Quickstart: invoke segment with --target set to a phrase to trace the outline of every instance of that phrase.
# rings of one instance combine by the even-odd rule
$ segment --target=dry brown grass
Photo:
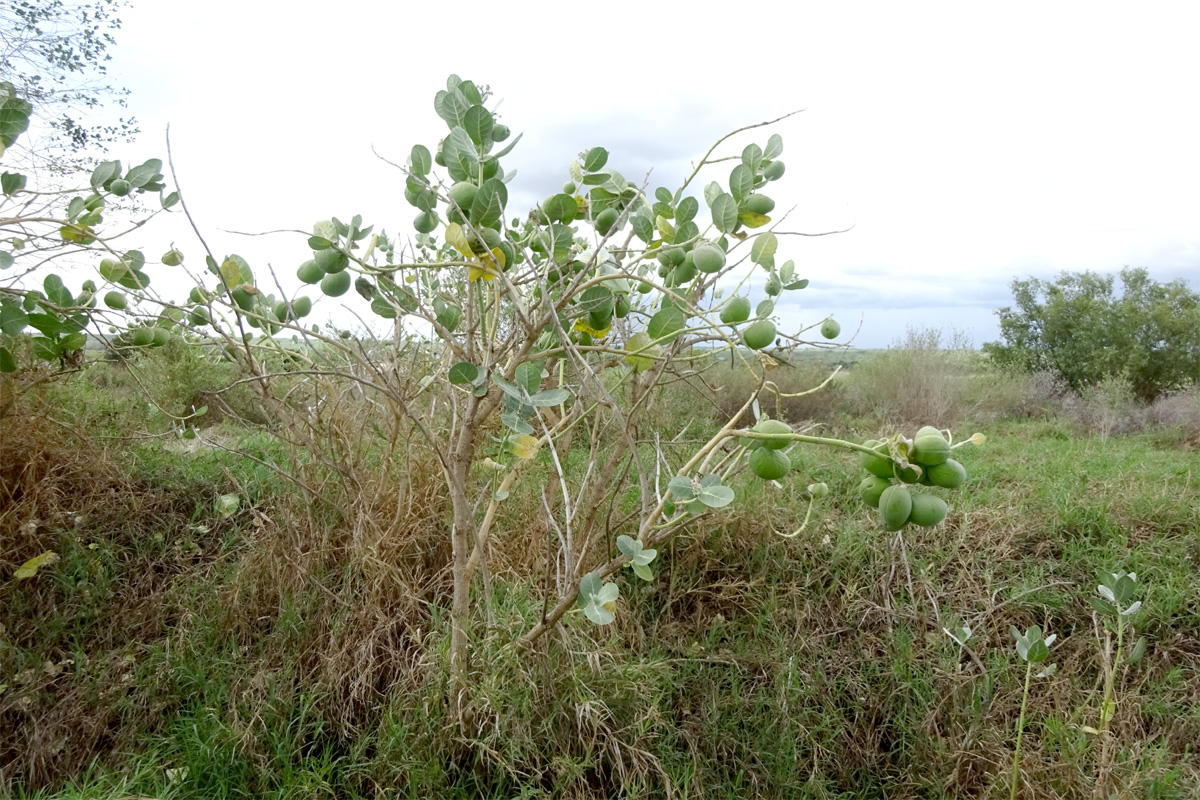
[[[135,667],[145,645],[161,638],[178,617],[179,609],[170,599],[173,586],[216,555],[219,531],[188,532],[194,500],[128,481],[106,453],[91,446],[85,438],[23,408],[0,421],[0,604],[0,636],[9,646],[0,650],[0,672],[16,679],[0,697],[0,790],[17,783],[36,788],[76,774],[95,757],[129,746],[140,732],[155,729],[167,703],[151,694],[129,701]],[[48,573],[20,582],[9,578],[23,562],[50,550],[73,562],[61,580]],[[147,539],[162,535],[162,546],[146,548]],[[120,571],[120,581],[109,581],[109,565]]]

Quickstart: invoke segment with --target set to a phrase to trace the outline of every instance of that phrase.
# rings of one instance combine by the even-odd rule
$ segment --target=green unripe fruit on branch
[[[701,243],[691,253],[696,269],[705,274],[712,274],[720,271],[726,264],[726,257],[724,252],[714,245],[707,243]]]
[[[967,480],[967,473],[963,465],[953,459],[948,459],[941,464],[929,467],[926,472],[926,476],[932,485],[952,489],[956,489],[962,486]]]
[[[449,189],[448,194],[453,205],[455,205],[464,212],[470,209],[478,192],[478,188],[474,183],[464,181],[453,184]]]
[[[297,275],[300,280],[307,284],[314,284],[320,282],[324,277],[326,273],[317,263],[314,259],[309,259],[303,263],[297,270]]]
[[[104,303],[110,308],[117,310],[124,310],[127,306],[127,298],[123,293],[115,291],[110,291],[105,294],[104,299]]]
[[[881,493],[879,504],[879,509],[882,523],[886,531],[897,531],[903,528],[907,523],[912,510],[912,495],[906,487],[899,485],[891,485]]]
[[[414,227],[419,233],[426,234],[430,233],[437,227],[438,219],[436,213],[429,211],[424,211],[417,215],[414,220]]]
[[[296,318],[301,318],[306,316],[311,312],[312,306],[312,300],[304,295],[295,299],[292,303],[292,309]]]
[[[862,480],[859,486],[859,493],[865,503],[874,508],[878,508],[881,496],[884,491],[892,485],[888,480],[874,476],[870,476]]]
[[[178,249],[171,249],[164,254],[161,259],[162,263],[167,266],[179,266],[183,261],[183,255]]]
[[[765,480],[777,480],[785,476],[791,467],[790,459],[782,452],[764,447],[751,452],[749,463],[751,471],[758,477]]]
[[[809,493],[812,498],[817,499],[828,496],[830,490],[827,484],[823,482],[810,484],[807,488]]]
[[[510,135],[510,130],[508,126],[501,124],[495,124],[492,129],[491,135],[494,142],[502,142],[508,139]]]
[[[947,504],[940,498],[932,494],[918,493],[912,493],[911,500],[911,510],[908,522],[924,527],[933,527],[943,520],[948,512]]]
[[[620,213],[614,208],[607,208],[598,215],[595,221],[595,227],[598,233],[602,236],[607,236],[616,224]]]
[[[839,323],[835,320],[831,318],[824,321],[821,326],[820,330],[823,337],[827,339],[834,339],[840,334],[841,328]]]
[[[791,427],[782,421],[774,419],[762,419],[751,430],[756,433],[771,434],[774,438],[751,440],[760,442],[764,448],[774,450],[782,450],[789,446],[792,440],[786,437],[793,433]]]
[[[731,299],[728,304],[724,307],[720,313],[720,319],[722,323],[729,324],[737,324],[743,322],[749,318],[751,310],[751,305],[748,297],[738,296]]]
[[[891,458],[885,455],[886,449],[882,447],[880,442],[872,439],[862,444],[877,451],[878,455],[872,455],[859,451],[859,461],[864,468],[873,475],[880,478],[889,479],[894,476],[894,463]]]
[[[914,462],[924,467],[931,467],[943,463],[950,458],[951,448],[949,443],[940,433],[936,432],[919,435],[913,440],[913,446],[910,458]]]
[[[255,306],[255,301],[254,296],[257,292],[253,294],[245,288],[246,284],[242,284],[235,287],[230,291],[230,295],[237,307],[244,311],[252,311]]]
[[[118,179],[112,181],[109,185],[109,191],[114,195],[121,197],[128,196],[132,190],[132,185],[127,181],[122,179]]]
[[[743,210],[751,213],[763,215],[769,214],[775,208],[775,201],[766,195],[756,194],[752,194],[744,199],[742,206]]]
[[[776,328],[773,322],[769,320],[759,320],[747,327],[743,334],[743,340],[748,349],[759,350],[772,344],[776,335]]]
[[[785,166],[784,162],[776,160],[766,165],[763,170],[763,174],[766,179],[770,181],[775,181],[782,177],[785,171]]]
[[[315,253],[313,261],[325,272],[330,274],[341,272],[347,268],[349,260],[346,254],[334,248],[326,248]]]
[[[320,282],[320,286],[323,293],[331,297],[337,297],[346,293],[352,284],[350,272],[345,271],[327,274]]]

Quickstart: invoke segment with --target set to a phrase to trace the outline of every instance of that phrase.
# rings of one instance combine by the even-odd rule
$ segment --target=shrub
[[[847,399],[852,409],[858,414],[895,422],[921,422],[947,428],[963,418],[970,375],[979,368],[965,333],[953,331],[943,347],[943,332],[938,329],[918,329],[910,327],[904,339],[898,341],[884,353],[865,360],[856,367],[846,382]]]

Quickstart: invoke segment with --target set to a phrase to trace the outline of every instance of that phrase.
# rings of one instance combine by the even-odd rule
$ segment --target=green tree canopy
[[[996,363],[1029,371],[1050,370],[1059,373],[1075,390],[1108,376],[1128,375],[1139,398],[1149,401],[1163,393],[1200,380],[1200,295],[1180,279],[1162,285],[1150,279],[1147,270],[1126,268],[1120,272],[1121,290],[1114,289],[1114,276],[1091,272],[1063,273],[1053,282],[1032,278],[1011,283],[1016,307],[1002,307],[998,312],[1003,341],[984,344],[984,350]]]

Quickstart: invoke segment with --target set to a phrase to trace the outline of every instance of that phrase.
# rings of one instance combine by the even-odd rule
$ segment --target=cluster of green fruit
[[[947,504],[937,495],[913,491],[908,487],[915,484],[952,489],[960,488],[967,479],[966,469],[951,457],[951,445],[941,431],[931,426],[924,426],[910,442],[902,439],[892,444],[890,452],[888,442],[870,440],[863,443],[877,454],[860,453],[860,462],[871,475],[862,481],[859,488],[860,494],[868,505],[878,508],[884,528],[889,531],[898,531],[910,523],[929,528],[942,521],[948,512]]]

